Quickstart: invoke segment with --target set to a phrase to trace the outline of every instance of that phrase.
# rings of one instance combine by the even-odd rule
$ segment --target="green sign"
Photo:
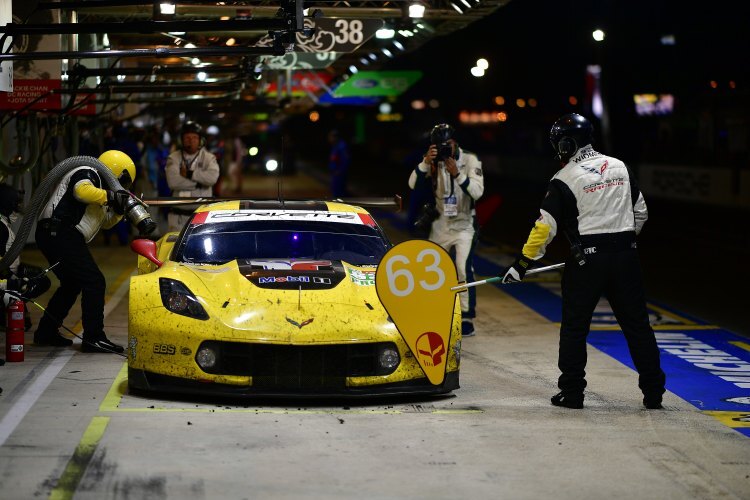
[[[355,74],[337,87],[333,94],[336,97],[357,97],[380,96],[398,96],[404,92],[422,76],[422,71],[363,71]]]

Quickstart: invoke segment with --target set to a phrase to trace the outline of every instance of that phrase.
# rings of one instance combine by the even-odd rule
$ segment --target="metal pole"
[[[499,276],[487,279],[463,284],[453,287],[451,287],[451,291],[462,291],[466,289],[484,284],[493,283],[502,281],[503,277]],[[566,263],[559,263],[557,264],[551,265],[538,268],[532,269],[526,272],[526,275],[535,274],[547,271],[558,269],[564,267]]]
[[[0,61],[15,60],[47,60],[68,59],[142,57],[146,56],[161,57],[190,57],[213,56],[277,55],[283,55],[285,52],[283,48],[269,47],[209,47],[205,48],[167,48],[145,49],[113,50],[85,51],[72,52],[68,51],[23,53],[13,54],[0,54]]]

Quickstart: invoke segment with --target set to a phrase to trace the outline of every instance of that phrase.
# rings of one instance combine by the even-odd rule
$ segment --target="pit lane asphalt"
[[[671,392],[666,394],[664,411],[646,411],[641,405],[636,373],[614,358],[590,346],[586,409],[570,410],[550,406],[549,397],[556,392],[557,325],[500,288],[485,286],[478,288],[477,336],[464,340],[460,388],[449,397],[367,401],[267,401],[245,402],[150,398],[128,394],[123,378],[124,359],[113,355],[80,353],[78,344],[71,348],[34,347],[27,331],[25,361],[0,366],[0,496],[5,499],[49,498],[104,499],[146,498],[163,499],[242,498],[544,498],[749,498],[750,490],[750,440]],[[127,280],[136,262],[126,247],[97,245],[91,248],[108,281],[106,328],[109,338],[124,345],[127,332]],[[80,331],[80,307],[76,304],[66,324]],[[386,230],[395,244],[406,236],[386,221]],[[44,263],[37,251],[30,247],[22,257],[31,263]],[[41,314],[31,310],[35,325]],[[46,306],[49,293],[38,300]]]

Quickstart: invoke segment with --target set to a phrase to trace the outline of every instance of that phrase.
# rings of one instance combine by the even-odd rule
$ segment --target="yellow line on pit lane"
[[[74,453],[56,484],[55,488],[50,492],[49,499],[54,500],[63,500],[72,499],[81,480],[92,458],[109,422],[110,417],[100,417],[93,417],[89,425],[83,435]]]
[[[746,412],[720,411],[703,411],[702,413],[706,414],[715,418],[725,425],[732,428],[750,428],[750,411]]]
[[[729,343],[747,351],[750,351],[750,343],[745,342],[741,341],[730,341]]]
[[[683,324],[688,325],[696,325],[696,322],[689,320],[678,315],[673,312],[654,305],[648,302],[647,306],[651,309],[658,312],[662,313],[664,315],[680,320]]]
[[[347,414],[363,415],[368,414],[411,414],[415,413],[434,414],[468,414],[485,413],[480,409],[437,409],[426,411],[407,411],[395,409],[386,409],[332,410],[273,409],[241,408],[170,408],[158,407],[120,408],[120,403],[127,390],[127,363],[124,363],[99,408],[99,412],[138,413],[158,412],[211,413],[241,413],[274,414],[334,414],[338,415]]]

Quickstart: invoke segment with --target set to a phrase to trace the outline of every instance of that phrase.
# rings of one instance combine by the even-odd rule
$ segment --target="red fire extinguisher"
[[[23,300],[11,299],[7,308],[6,341],[6,360],[9,362],[19,362],[24,361],[24,330],[25,324],[24,320],[25,312],[25,306]]]

